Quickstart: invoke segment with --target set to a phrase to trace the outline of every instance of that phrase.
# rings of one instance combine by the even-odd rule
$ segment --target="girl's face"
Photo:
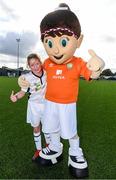
[[[31,60],[30,58],[29,64],[28,64],[31,70],[34,74],[39,74],[40,73],[42,69],[41,62],[37,59],[36,58],[32,58]]]
[[[64,63],[73,57],[74,54],[78,46],[78,41],[74,36],[62,35],[60,38],[59,36],[53,37],[49,36],[44,38],[44,43],[43,41],[44,47],[48,55],[52,61],[58,64],[60,64]]]

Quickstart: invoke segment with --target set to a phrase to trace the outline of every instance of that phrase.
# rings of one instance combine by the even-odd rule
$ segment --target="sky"
[[[90,56],[88,53],[88,49],[93,49],[99,57],[100,56],[105,62],[105,69],[109,68],[115,71],[116,69],[116,0],[42,0],[40,4],[40,0],[0,0],[0,67],[5,66],[12,68],[17,68],[17,61],[18,43],[16,39],[20,39],[19,46],[19,66],[25,68],[26,68],[26,57],[31,53],[37,53],[41,58],[43,62],[47,55],[40,39],[40,23],[42,19],[46,15],[50,12],[55,10],[60,3],[67,3],[72,11],[76,14],[79,19],[84,37],[82,44],[80,48],[76,50],[75,55],[82,57],[85,61],[89,60]]]

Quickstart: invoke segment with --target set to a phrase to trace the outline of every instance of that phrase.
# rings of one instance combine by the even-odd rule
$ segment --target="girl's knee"
[[[40,126],[36,127],[33,127],[33,132],[36,133],[40,132]]]

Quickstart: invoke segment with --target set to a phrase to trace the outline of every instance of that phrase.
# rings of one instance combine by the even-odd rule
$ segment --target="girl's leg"
[[[39,156],[39,152],[40,152],[42,148],[41,141],[41,137],[40,126],[36,127],[33,127],[34,143],[35,141],[36,150],[34,155],[32,159],[33,160],[34,160]]]

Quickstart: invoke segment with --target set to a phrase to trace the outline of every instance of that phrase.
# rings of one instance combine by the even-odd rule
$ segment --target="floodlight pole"
[[[16,39],[17,43],[17,76],[19,76],[19,48],[20,38],[18,38]]]
[[[16,39],[17,43],[17,70],[19,67],[19,48],[20,38],[18,38]]]

